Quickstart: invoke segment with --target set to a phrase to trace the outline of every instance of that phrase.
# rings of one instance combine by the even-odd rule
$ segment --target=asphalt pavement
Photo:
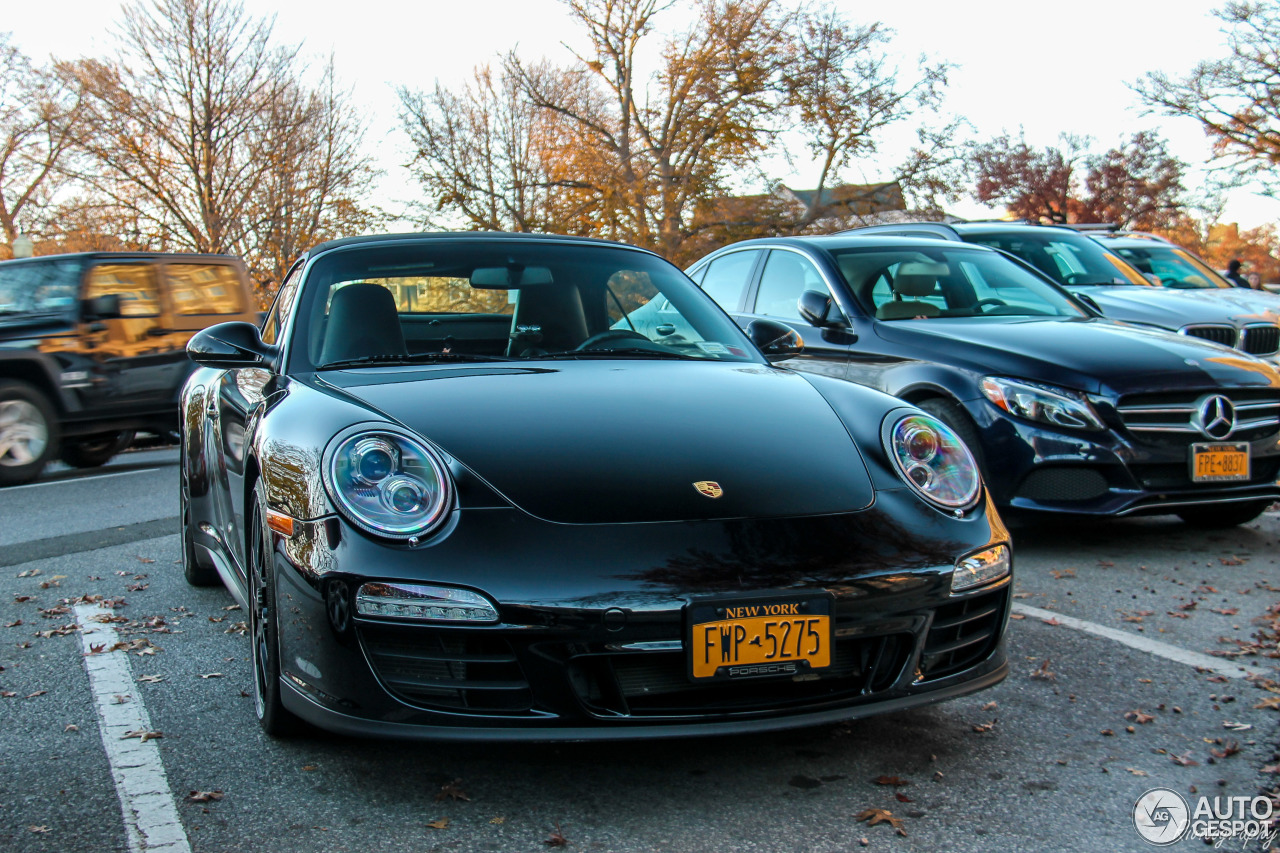
[[[265,738],[254,721],[244,615],[224,590],[188,588],[181,576],[176,528],[176,451],[129,453],[102,470],[56,472],[33,487],[0,492],[0,714],[0,850],[13,851],[126,851],[138,849],[121,809],[119,743],[156,755],[168,796],[185,849],[196,851],[536,851],[560,834],[570,851],[958,851],[1151,850],[1133,828],[1133,805],[1146,790],[1164,785],[1191,799],[1200,794],[1251,796],[1280,777],[1259,773],[1280,761],[1280,711],[1253,707],[1272,695],[1242,677],[1241,665],[1274,673],[1277,660],[1246,654],[1257,618],[1280,599],[1280,516],[1272,514],[1235,531],[1204,533],[1164,518],[1016,528],[1017,607],[1008,638],[1013,674],[996,688],[957,701],[853,722],[776,734],[614,744],[510,745],[409,744],[339,738],[314,731],[287,742]],[[97,641],[78,629],[73,603],[88,595],[84,631],[118,630],[130,684],[102,694],[86,672]],[[103,703],[144,710],[152,737],[103,736]],[[1200,848],[1186,840],[1170,849]]]

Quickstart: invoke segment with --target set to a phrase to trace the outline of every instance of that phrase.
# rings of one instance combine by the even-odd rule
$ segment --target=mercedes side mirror
[[[797,310],[801,317],[811,325],[819,328],[843,325],[843,316],[829,294],[812,290],[807,290],[802,293],[797,302]]]
[[[187,343],[187,355],[194,362],[203,366],[221,369],[230,369],[248,367],[269,367],[278,353],[278,348],[262,341],[258,328],[251,323],[236,321],[211,326],[195,334]]]
[[[803,341],[800,335],[788,325],[770,319],[755,319],[744,328],[747,335],[769,362],[778,362],[794,357],[803,350]]]

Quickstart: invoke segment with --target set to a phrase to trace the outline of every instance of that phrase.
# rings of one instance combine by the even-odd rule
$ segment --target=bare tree
[[[1214,13],[1226,26],[1228,56],[1199,63],[1186,78],[1175,79],[1164,73],[1151,73],[1135,84],[1134,89],[1153,110],[1171,116],[1189,118],[1199,123],[1212,144],[1214,157],[1239,179],[1257,179],[1271,197],[1280,196],[1280,181],[1275,170],[1280,164],[1280,4],[1276,0],[1233,0]]]
[[[753,165],[769,142],[770,121],[784,105],[778,78],[786,61],[785,19],[772,0],[698,0],[696,22],[687,30],[667,40],[657,70],[645,75],[639,48],[653,32],[653,19],[667,7],[656,0],[565,0],[572,17],[585,29],[591,49],[576,56],[577,87],[557,85],[534,73],[513,53],[506,64],[531,103],[564,119],[574,130],[574,158],[589,167],[578,172],[599,203],[596,213],[601,233],[658,249],[669,257],[678,257],[699,202],[723,190],[726,174]]]
[[[477,68],[471,81],[455,94],[438,83],[431,93],[400,87],[401,122],[416,151],[408,168],[430,197],[425,211],[427,224],[448,227],[460,217],[468,228],[499,231],[567,230],[552,212],[552,191],[561,186],[549,173],[553,166],[548,156],[562,141],[553,126],[558,118],[533,106],[523,96],[518,80],[510,73],[496,73],[487,65]],[[542,88],[552,88],[561,72],[546,64],[527,68],[525,73]]]
[[[90,128],[82,144],[87,163],[75,173],[91,192],[119,214],[136,223],[142,241],[155,248],[242,254],[260,274],[277,279],[291,254],[368,216],[358,199],[372,170],[360,149],[362,126],[335,84],[331,63],[314,90],[303,82],[306,72],[293,48],[273,44],[271,19],[251,17],[238,0],[156,0],[124,8],[119,61],[84,60],[60,64],[62,76],[84,88]]]
[[[839,182],[841,170],[858,159],[877,154],[886,128],[912,118],[919,124],[923,115],[938,110],[950,67],[921,56],[911,79],[904,80],[889,51],[892,31],[877,23],[853,26],[836,10],[829,7],[802,15],[797,24],[796,56],[788,63],[782,77],[798,130],[819,165],[818,187],[796,227],[800,230],[830,213],[823,201],[831,195],[825,191]],[[939,128],[920,128],[921,143],[894,176],[930,198],[943,191],[941,166],[959,155],[953,141],[960,123],[953,121]]]
[[[10,244],[19,232],[19,222],[29,231],[41,231],[37,224],[49,212],[52,198],[64,179],[58,169],[75,140],[80,124],[81,108],[78,93],[47,70],[34,67],[26,56],[10,44],[9,34],[0,34],[0,234]]]
[[[273,102],[266,140],[267,165],[249,213],[255,239],[251,255],[258,280],[280,282],[294,259],[305,250],[322,241],[368,230],[383,221],[382,213],[364,204],[361,197],[377,173],[370,158],[362,152],[364,130],[351,106],[348,93],[338,90],[331,58],[316,89],[308,89],[295,82],[286,87]]]
[[[1042,150],[1030,146],[1022,136],[1015,140],[1006,134],[985,143],[974,146],[970,160],[976,200],[985,203],[994,202],[1003,203],[1013,215],[1037,221],[1064,223],[1070,221],[1073,190],[1084,155],[1084,141],[1070,136],[1062,136],[1063,148],[1049,147]]]

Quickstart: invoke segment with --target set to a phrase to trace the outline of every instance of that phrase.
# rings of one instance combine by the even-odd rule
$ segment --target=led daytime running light
[[[1011,553],[1008,545],[1000,544],[974,554],[957,561],[951,584],[952,592],[966,590],[992,582],[1009,574],[1011,566]]]
[[[380,583],[363,583],[358,590],[356,598],[356,610],[360,616],[470,623],[495,623],[499,621],[497,609],[488,599],[477,593],[464,589],[419,585]]]

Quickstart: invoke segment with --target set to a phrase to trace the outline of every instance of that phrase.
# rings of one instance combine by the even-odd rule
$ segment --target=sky
[[[879,20],[896,32],[890,47],[907,77],[921,54],[954,64],[944,110],[967,118],[978,141],[1022,130],[1031,145],[1056,145],[1062,132],[1092,137],[1100,150],[1114,146],[1138,130],[1158,129],[1174,155],[1191,165],[1184,183],[1193,193],[1203,185],[1201,165],[1211,153],[1205,137],[1194,121],[1147,115],[1129,85],[1153,70],[1182,76],[1199,61],[1226,55],[1225,38],[1210,10],[1220,5],[1202,0],[1112,0],[1049,4],[1020,0],[918,1],[910,3],[866,4],[865,11],[841,0],[837,6],[853,21]],[[303,43],[303,53],[319,65],[332,53],[340,81],[353,91],[353,103],[367,114],[367,144],[385,173],[376,195],[391,209],[413,195],[403,165],[408,159],[406,138],[399,129],[397,86],[428,90],[438,81],[452,87],[466,79],[477,65],[497,62],[500,55],[515,47],[523,58],[568,64],[572,58],[566,45],[582,39],[559,0],[364,0],[358,3],[323,0],[245,0],[249,14],[275,17],[275,37],[282,43]],[[10,0],[0,12],[0,31],[11,31],[16,46],[37,62],[86,56],[112,56],[121,6],[109,0]],[[1280,221],[1280,202],[1238,189],[1229,196],[1224,218],[1245,228]],[[818,170],[802,151],[794,151],[789,164],[778,160],[774,177],[797,189],[811,188]],[[904,159],[912,128],[904,126],[886,146],[885,162]],[[884,180],[875,163],[842,176],[853,182]],[[669,10],[656,22],[659,29],[675,28],[688,6]],[[974,218],[1001,212],[962,202],[952,212]],[[762,186],[743,186],[742,191],[761,191]]]

